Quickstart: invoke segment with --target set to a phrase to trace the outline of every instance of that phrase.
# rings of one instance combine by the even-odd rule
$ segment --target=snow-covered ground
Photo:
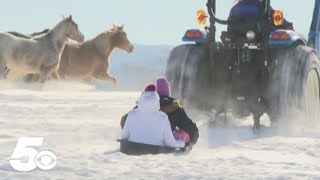
[[[106,92],[94,86],[84,85],[78,82],[50,82],[43,87],[31,85],[16,85],[5,82],[0,82],[0,179],[22,179],[26,180],[47,179],[131,179],[244,179],[320,179],[320,131],[311,132],[307,131],[299,132],[290,131],[284,127],[282,131],[267,129],[259,135],[254,135],[249,127],[251,120],[236,120],[226,128],[212,127],[203,122],[209,119],[206,113],[195,113],[195,120],[201,121],[199,142],[189,154],[152,155],[137,157],[131,157],[117,152],[119,144],[115,141],[120,135],[119,121],[122,115],[133,107],[139,95],[139,92]],[[44,137],[43,145],[38,150],[49,150],[54,152],[57,157],[56,167],[48,171],[37,169],[30,172],[16,172],[9,164],[10,157],[18,140],[21,136],[38,137]]]

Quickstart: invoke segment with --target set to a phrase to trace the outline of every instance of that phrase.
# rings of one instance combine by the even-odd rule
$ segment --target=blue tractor
[[[172,85],[173,95],[181,99],[184,104],[203,109],[215,109],[215,117],[228,112],[238,117],[246,117],[252,115],[254,120],[254,129],[260,129],[260,117],[266,113],[274,124],[280,121],[295,118],[299,118],[309,122],[317,122],[320,118],[320,61],[318,55],[319,51],[320,11],[320,0],[315,0],[315,6],[308,40],[295,31],[282,28],[284,19],[281,11],[271,11],[270,0],[262,0],[263,6],[263,13],[259,18],[245,17],[223,20],[216,17],[216,0],[207,0],[207,13],[199,10],[197,16],[200,25],[208,18],[211,25],[205,27],[204,30],[192,29],[186,31],[183,40],[190,43],[175,47],[171,52],[167,62],[166,77]],[[216,41],[216,24],[226,25],[228,30],[221,33],[220,42]]]

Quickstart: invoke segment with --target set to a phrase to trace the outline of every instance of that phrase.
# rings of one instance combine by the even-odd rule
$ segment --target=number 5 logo
[[[56,157],[52,152],[48,151],[41,151],[39,154],[37,150],[36,150],[30,147],[31,146],[41,146],[44,139],[39,137],[35,138],[21,137],[17,143],[17,144],[11,157],[10,163],[13,168],[18,171],[22,171],[25,172],[30,171],[38,167],[41,169],[46,170],[52,169],[56,164]],[[28,160],[27,162],[23,162],[22,163],[21,158],[25,157],[29,159]]]

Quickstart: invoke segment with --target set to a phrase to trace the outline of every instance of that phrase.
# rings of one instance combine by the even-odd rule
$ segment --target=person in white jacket
[[[156,87],[153,85],[149,85],[141,95],[138,102],[138,108],[131,110],[128,115],[125,125],[122,132],[122,140],[126,140],[132,142],[146,144],[151,145],[172,147],[177,148],[181,148],[185,146],[185,143],[181,140],[175,140],[173,135],[168,117],[165,113],[161,112],[160,109],[159,96],[156,91]]]

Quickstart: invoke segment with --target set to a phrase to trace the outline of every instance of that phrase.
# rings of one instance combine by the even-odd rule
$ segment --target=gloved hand
[[[190,137],[188,133],[183,130],[179,129],[180,130],[176,130],[173,134],[176,140],[181,140],[185,142],[185,144],[189,143],[190,141]]]

